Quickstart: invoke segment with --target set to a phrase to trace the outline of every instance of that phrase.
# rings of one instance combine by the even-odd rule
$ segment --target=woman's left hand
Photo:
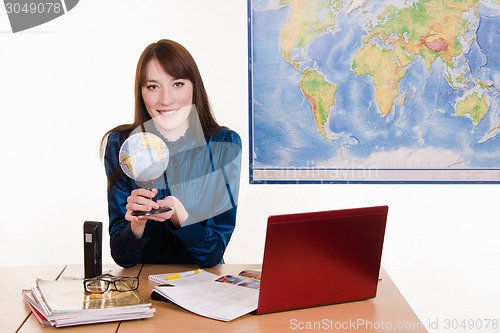
[[[173,224],[179,229],[187,219],[189,215],[185,209],[183,205],[175,196],[169,196],[156,202],[161,206],[159,207],[169,207],[172,209],[168,212],[157,214],[153,214],[148,217],[148,219],[160,222],[164,222],[165,220],[170,219]]]

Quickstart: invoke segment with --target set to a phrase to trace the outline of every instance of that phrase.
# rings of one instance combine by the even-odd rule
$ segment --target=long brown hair
[[[139,127],[151,118],[144,104],[142,96],[142,88],[146,78],[146,69],[151,60],[156,59],[160,64],[165,72],[176,79],[186,79],[191,81],[193,85],[193,103],[196,108],[203,132],[205,136],[210,136],[220,127],[217,122],[213,114],[205,88],[197,65],[191,54],[180,44],[171,40],[166,39],[162,39],[147,46],[139,58],[136,70],[134,89],[135,97],[134,122],[130,124],[125,124],[117,126],[106,132],[101,141],[100,150],[101,159],[103,156],[108,135],[114,131],[125,132],[129,132]]]

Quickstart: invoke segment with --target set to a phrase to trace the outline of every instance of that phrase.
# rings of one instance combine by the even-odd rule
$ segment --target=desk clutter
[[[156,310],[149,300],[138,292],[139,278],[132,276],[115,276],[111,274],[104,274],[93,278],[62,277],[58,280],[49,280],[37,279],[35,287],[22,291],[24,301],[28,304],[32,312],[43,327],[53,326],[60,327],[149,318]],[[230,321],[253,311],[257,308],[261,272],[253,270],[243,270],[238,276],[228,275],[218,275],[199,269],[192,271],[149,275],[147,279],[160,284],[152,289],[151,299],[159,301],[170,301],[192,312],[202,316],[223,321]]]
[[[47,280],[37,279],[35,287],[22,291],[24,301],[28,304],[32,312],[39,321],[43,327],[51,326],[62,327],[87,324],[150,318],[156,311],[148,299],[141,295],[138,290],[139,281],[138,277],[117,277],[110,274],[105,274],[97,277],[84,279],[72,279],[62,278],[58,280]]]

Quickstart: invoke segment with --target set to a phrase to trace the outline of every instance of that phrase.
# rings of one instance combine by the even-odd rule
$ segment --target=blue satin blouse
[[[108,182],[108,211],[111,254],[116,263],[123,267],[130,267],[140,263],[157,264],[196,264],[202,267],[211,267],[223,262],[224,253],[235,227],[241,165],[241,139],[237,133],[221,126],[212,137],[206,138],[206,145],[195,147],[189,147],[189,142],[180,143],[183,148],[166,141],[170,151],[170,160],[166,173],[155,182],[154,187],[158,189],[157,200],[174,194],[183,204],[189,214],[189,220],[178,230],[170,221],[160,222],[148,220],[142,238],[137,238],[131,231],[130,224],[125,218],[127,199],[133,189],[138,188],[137,184],[123,173],[119,164],[119,149],[130,133],[113,132],[108,136],[105,153],[104,164]]]

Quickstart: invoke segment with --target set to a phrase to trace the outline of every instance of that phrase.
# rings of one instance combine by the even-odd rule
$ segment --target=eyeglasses
[[[115,290],[120,292],[131,291],[138,289],[139,283],[138,277],[115,276],[111,274],[105,274],[92,278],[84,279],[83,284],[84,288],[87,293],[100,294],[107,292],[112,285]]]

